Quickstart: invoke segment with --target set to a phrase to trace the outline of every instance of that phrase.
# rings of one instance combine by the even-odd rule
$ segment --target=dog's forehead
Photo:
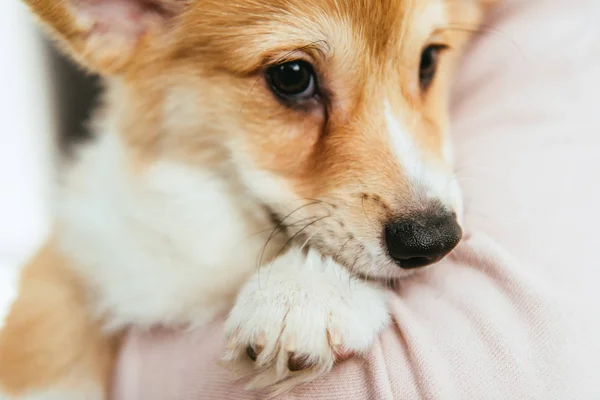
[[[386,53],[390,46],[401,45],[404,37],[409,37],[416,32],[425,40],[434,27],[445,23],[446,0],[240,0],[226,1],[202,0],[193,3],[183,20],[180,42],[189,49],[204,49],[209,51],[220,48],[232,54],[267,52],[271,50],[299,47],[312,43],[322,42],[335,47],[345,44],[354,51],[366,51],[372,54]]]
[[[336,17],[350,18],[357,21],[383,22],[397,17],[401,13],[408,9],[416,7],[420,4],[437,0],[319,0],[233,0],[226,2],[215,0],[197,0],[190,4],[190,8],[206,11],[215,10],[228,13],[232,17],[272,17],[279,14],[291,17],[295,16]]]

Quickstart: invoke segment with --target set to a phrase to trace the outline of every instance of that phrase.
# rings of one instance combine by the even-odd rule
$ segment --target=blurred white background
[[[56,180],[58,161],[69,154],[70,144],[88,137],[84,122],[98,93],[98,85],[95,77],[85,75],[55,50],[45,38],[31,14],[19,0],[1,0],[0,5],[0,206],[0,325],[7,305],[14,294],[18,270],[41,244],[48,235],[53,195],[53,184]]]
[[[57,124],[48,52],[25,7],[16,0],[0,1],[0,83],[0,172],[0,318],[13,294],[17,269],[46,235],[48,227],[53,169],[53,147]]]

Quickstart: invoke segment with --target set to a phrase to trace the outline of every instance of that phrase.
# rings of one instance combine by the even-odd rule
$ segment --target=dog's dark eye
[[[312,99],[317,93],[317,86],[315,74],[312,66],[307,62],[299,60],[285,63],[270,67],[266,72],[267,80],[272,91],[279,97],[286,101],[299,103]]]
[[[439,56],[442,50],[443,50],[447,47],[443,45],[428,45],[423,51],[421,55],[419,75],[420,85],[422,90],[426,90],[431,84],[434,78],[437,71]]]

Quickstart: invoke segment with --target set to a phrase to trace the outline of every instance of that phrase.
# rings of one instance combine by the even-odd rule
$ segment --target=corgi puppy
[[[269,388],[276,394],[326,374],[340,360],[365,353],[388,322],[386,283],[438,262],[461,241],[461,195],[452,169],[452,153],[448,137],[448,100],[453,70],[468,33],[478,29],[488,0],[24,0],[62,46],[84,67],[103,76],[107,90],[93,121],[95,139],[83,146],[62,178],[52,237],[22,272],[18,296],[0,333],[0,399],[108,399],[113,365],[121,334],[129,327],[195,327],[229,311],[224,333],[230,341],[222,357],[235,373],[244,375],[252,388]]]

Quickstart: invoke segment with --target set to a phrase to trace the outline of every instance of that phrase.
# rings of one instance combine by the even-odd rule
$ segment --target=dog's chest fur
[[[228,178],[222,170],[190,168],[174,162],[158,161],[138,173],[130,167],[120,136],[106,129],[83,150],[66,174],[59,199],[58,228],[61,247],[73,260],[76,271],[82,274],[97,292],[98,313],[107,320],[109,328],[119,328],[125,325],[148,326],[158,323],[173,325],[201,324],[230,308],[240,287],[258,267],[258,258],[270,232],[270,223],[263,210],[245,195],[232,177]]]

